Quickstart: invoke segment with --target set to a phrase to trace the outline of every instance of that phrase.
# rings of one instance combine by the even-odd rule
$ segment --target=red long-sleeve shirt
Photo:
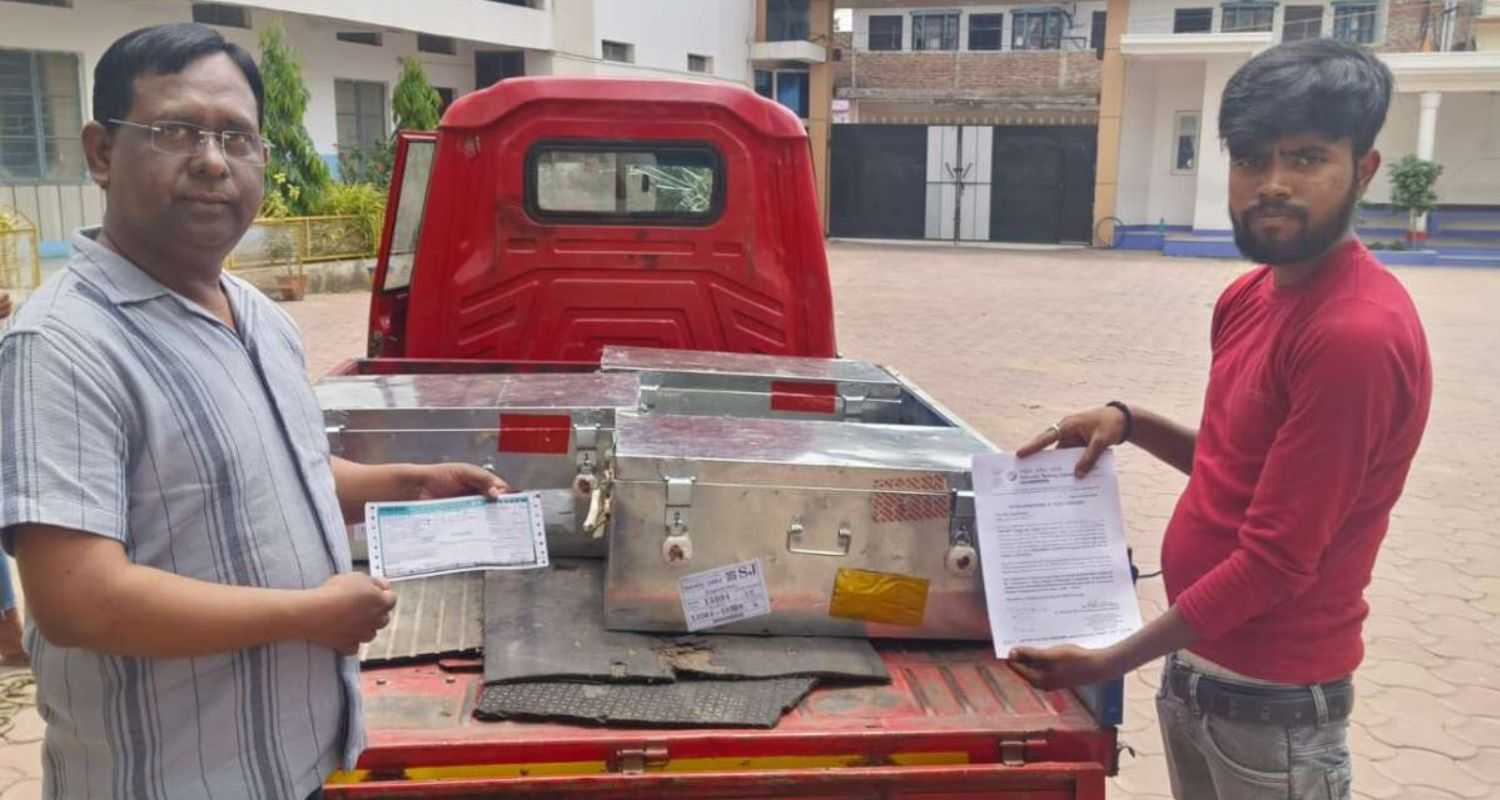
[[[1271,268],[1261,267],[1236,280],[1221,296],[1213,316],[1211,370],[1190,480],[1165,534],[1162,557],[1167,594],[1201,638],[1191,651],[1249,677],[1288,683],[1322,682],[1350,675],[1363,658],[1361,627],[1369,608],[1362,596],[1428,418],[1432,378],[1425,334],[1412,301],[1402,285],[1356,240],[1336,248],[1312,280],[1298,287],[1276,288]]]

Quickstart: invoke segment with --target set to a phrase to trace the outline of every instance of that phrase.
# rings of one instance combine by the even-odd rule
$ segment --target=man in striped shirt
[[[352,571],[344,524],[360,518],[365,501],[504,492],[504,482],[469,464],[361,466],[331,457],[297,331],[288,315],[244,282],[222,273],[221,262],[248,228],[263,197],[262,83],[250,55],[205,26],[176,24],[135,31],[111,45],[95,69],[94,116],[82,133],[90,171],[109,201],[101,230],[75,236],[73,261],[26,302],[0,345],[0,522],[5,546],[16,556],[33,623],[26,640],[38,681],[38,706],[45,722],[44,795],[49,798],[239,798],[300,800],[316,794],[331,769],[352,766],[364,742],[354,652],[386,623],[395,599],[387,584]]]

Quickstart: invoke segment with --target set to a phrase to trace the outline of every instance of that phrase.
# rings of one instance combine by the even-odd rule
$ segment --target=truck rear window
[[[707,145],[594,142],[543,142],[533,147],[528,155],[527,202],[529,212],[538,219],[611,224],[706,224],[719,216],[724,197],[723,170],[717,152]]]

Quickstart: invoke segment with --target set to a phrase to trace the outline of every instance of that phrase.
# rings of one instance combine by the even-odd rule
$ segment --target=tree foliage
[[[296,56],[287,42],[284,32],[279,25],[273,25],[262,32],[260,39],[261,58],[260,67],[265,88],[265,118],[262,134],[272,147],[267,173],[280,178],[267,187],[268,204],[274,205],[278,203],[296,215],[310,214],[319,204],[320,197],[331,181],[330,171],[316,150],[304,124],[309,97]],[[280,196],[271,200],[272,193]]]
[[[431,131],[437,128],[439,121],[439,110],[441,106],[441,97],[430,84],[419,61],[411,56],[401,59],[402,71],[393,93],[392,106],[395,117],[395,126],[397,130]]]

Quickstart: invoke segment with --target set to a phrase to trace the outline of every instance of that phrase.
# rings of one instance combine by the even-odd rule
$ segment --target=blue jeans
[[[1347,742],[1347,720],[1289,726],[1231,720],[1193,709],[1189,702],[1170,693],[1165,671],[1156,700],[1173,794],[1179,800],[1350,800],[1352,779],[1350,754]],[[1173,669],[1173,656],[1168,656],[1166,671]]]
[[[8,611],[16,607],[16,598],[10,566],[10,558],[0,551],[0,611]]]

